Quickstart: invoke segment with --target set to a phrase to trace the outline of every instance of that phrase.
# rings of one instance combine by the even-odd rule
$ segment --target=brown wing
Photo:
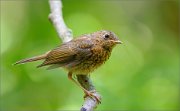
[[[72,61],[75,55],[75,53],[74,49],[71,49],[73,48],[69,46],[72,44],[66,43],[68,44],[64,44],[56,48],[49,52],[47,56],[45,61],[40,65],[37,67],[41,67],[46,65],[55,64],[62,64],[62,65],[68,62]]]
[[[91,53],[90,49],[93,45],[92,41],[80,38],[79,38],[63,44],[55,49],[51,50],[47,56],[46,60],[40,65],[37,67],[40,67],[48,65],[53,65],[49,67],[51,68],[49,69],[59,67],[66,65],[70,66],[70,67],[77,64],[81,62],[81,60],[90,55],[91,55]]]

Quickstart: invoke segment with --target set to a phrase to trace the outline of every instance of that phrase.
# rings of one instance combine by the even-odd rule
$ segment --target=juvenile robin
[[[85,89],[74,79],[73,80],[73,75],[87,75],[93,71],[107,61],[111,54],[113,47],[117,45],[115,44],[120,44],[122,43],[114,33],[110,31],[104,30],[100,31],[98,31],[90,34],[86,34],[79,37],[68,42],[64,43],[56,48],[44,54],[30,58],[21,60],[16,62],[15,65],[33,61],[44,60],[44,62],[36,67],[50,66],[47,68],[50,69],[61,67],[65,68],[68,72],[68,78],[74,82],[76,84],[84,91],[86,95],[95,97],[98,101],[100,101],[93,93]]]

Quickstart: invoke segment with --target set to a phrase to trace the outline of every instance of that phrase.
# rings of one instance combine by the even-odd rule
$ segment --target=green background
[[[98,106],[97,110],[135,110],[142,111],[146,110],[161,111],[167,110],[171,111],[180,109],[179,92],[179,84],[180,78],[179,74],[180,60],[179,46],[180,42],[179,13],[179,2],[175,0],[110,0],[94,0],[90,1],[64,0],[63,3],[63,13],[64,19],[68,27],[71,28],[75,37],[82,34],[104,29],[114,31],[119,37],[119,38],[124,44],[115,47],[109,60],[101,67],[91,74],[92,81],[102,96],[102,104]],[[58,46],[61,42],[53,26],[48,20],[48,14],[50,13],[48,1],[37,0],[39,1],[22,0],[18,1],[1,1],[1,23],[0,21],[1,29],[1,90],[0,103],[2,111],[8,111],[15,110],[19,111],[48,110],[79,110],[83,102],[83,94],[82,90],[75,86],[67,77],[67,72],[61,69],[47,70],[44,68],[36,68],[41,62],[37,62],[16,66],[12,66],[13,63],[21,59],[34,56],[45,52]]]

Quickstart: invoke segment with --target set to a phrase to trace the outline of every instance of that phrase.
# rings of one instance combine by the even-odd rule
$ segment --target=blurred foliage
[[[154,0],[150,1],[144,0],[121,0],[123,1],[117,0],[93,0],[91,1],[65,0],[63,2],[63,12],[64,18],[67,24],[73,31],[75,37],[82,34],[92,32],[103,29],[111,30],[117,34],[124,43],[113,50],[112,55],[105,65],[93,72],[91,76],[94,84],[103,97],[102,104],[98,106],[97,110],[157,110],[180,110],[179,91],[180,72],[179,67],[180,58],[179,47],[180,43],[179,32],[179,2],[175,0]],[[2,111],[6,111],[15,110],[19,111],[34,110],[78,110],[83,102],[83,92],[70,81],[67,78],[67,72],[61,69],[56,69],[48,71],[43,68],[36,69],[36,66],[42,62],[29,63],[24,65],[14,66],[10,65],[20,59],[36,55],[41,54],[61,44],[61,40],[59,40],[54,28],[48,20],[49,8],[48,2],[24,0],[19,1],[1,1],[1,23],[1,92],[0,103]]]

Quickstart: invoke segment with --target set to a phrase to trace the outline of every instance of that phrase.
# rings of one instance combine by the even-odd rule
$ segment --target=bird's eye
[[[105,39],[107,39],[109,38],[109,34],[105,34],[104,38],[105,36]]]

